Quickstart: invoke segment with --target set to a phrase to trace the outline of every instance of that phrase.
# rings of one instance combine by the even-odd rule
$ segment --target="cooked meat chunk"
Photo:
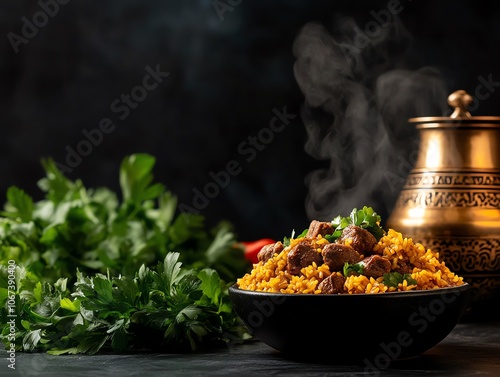
[[[355,225],[350,225],[343,229],[341,236],[337,239],[337,243],[341,243],[344,244],[347,239],[351,239],[351,247],[361,254],[373,254],[373,249],[377,242],[376,238],[368,231],[362,228]]]
[[[334,229],[331,223],[327,222],[322,222],[315,220],[313,220],[310,224],[308,231],[306,235],[307,238],[316,238],[319,233],[323,236],[334,233]]]
[[[403,275],[407,273],[411,273],[413,271],[413,267],[412,266],[409,262],[403,261],[398,261],[398,267],[393,270]]]
[[[349,246],[332,243],[325,246],[322,251],[323,262],[328,265],[331,271],[341,271],[346,261],[348,264],[358,263],[361,259],[361,255],[355,250]]]
[[[322,281],[318,286],[318,290],[319,288],[323,294],[334,294],[343,292],[344,288],[345,278],[341,275],[340,275],[333,273]]]
[[[378,255],[373,255],[366,258],[361,261],[360,264],[363,265],[363,275],[370,277],[377,278],[382,276],[386,273],[390,272],[391,268],[391,264],[389,260]]]
[[[314,262],[318,265],[322,265],[323,261],[320,253],[312,246],[310,242],[306,241],[302,241],[296,245],[288,252],[287,257],[287,269],[290,274],[294,275],[298,275],[301,269],[310,265]]]
[[[264,263],[276,254],[278,254],[282,251],[284,247],[282,243],[279,241],[275,243],[263,246],[262,248],[257,255],[258,260],[264,262]]]

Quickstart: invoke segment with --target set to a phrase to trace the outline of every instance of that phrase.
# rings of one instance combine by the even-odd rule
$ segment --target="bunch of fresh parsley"
[[[198,345],[225,338],[227,334],[241,329],[227,297],[227,285],[246,272],[250,267],[228,224],[222,224],[213,230],[206,230],[202,216],[191,214],[177,214],[177,199],[160,184],[153,182],[154,157],[146,154],[136,154],[124,158],[120,170],[121,198],[109,189],[86,189],[81,181],[71,181],[64,176],[51,159],[43,161],[46,177],[39,181],[39,186],[45,193],[45,199],[36,202],[20,188],[12,187],[7,192],[7,202],[0,218],[0,260],[6,264],[10,259],[16,262],[16,349],[21,350],[42,350],[54,353],[94,353],[102,349],[121,351],[133,349],[154,349],[187,347],[193,349]],[[0,275],[0,337],[8,346],[7,305],[7,269],[3,265]]]
[[[168,253],[163,262],[153,269],[142,265],[134,277],[124,276],[112,277],[98,273],[90,278],[78,271],[76,275],[77,279],[73,290],[68,288],[67,278],[58,279],[54,284],[40,281],[36,276],[19,265],[16,269],[16,278],[18,285],[18,294],[16,302],[16,331],[13,337],[9,326],[5,325],[2,331],[2,339],[6,346],[15,342],[17,350],[30,351],[45,351],[54,355],[82,353],[94,354],[100,351],[116,352],[163,351],[185,351],[212,344],[220,345],[231,339],[240,339],[245,334],[233,311],[226,292],[227,287],[213,269],[196,270],[182,267],[178,253]],[[0,281],[6,283],[7,269],[2,266]],[[1,312],[2,323],[7,324],[7,311],[4,307]]]

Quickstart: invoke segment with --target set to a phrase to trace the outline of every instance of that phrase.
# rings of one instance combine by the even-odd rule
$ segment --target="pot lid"
[[[422,117],[410,118],[408,122],[417,124],[416,128],[429,128],[446,127],[447,124],[455,128],[461,124],[470,126],[474,124],[479,125],[482,127],[488,126],[496,128],[500,126],[500,116],[472,116],[467,109],[469,105],[473,102],[473,98],[464,90],[458,90],[448,96],[448,103],[454,110],[452,114],[448,117]]]

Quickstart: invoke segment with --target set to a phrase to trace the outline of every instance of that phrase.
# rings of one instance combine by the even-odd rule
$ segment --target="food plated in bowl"
[[[380,218],[370,207],[359,210],[354,209],[349,217],[338,217],[331,222],[312,221],[310,227],[296,237],[292,236],[274,244],[263,247],[259,254],[259,262],[254,265],[252,271],[239,279],[229,292],[237,313],[253,334],[271,346],[287,353],[305,356],[337,355],[344,359],[360,359],[381,355],[384,349],[391,346],[393,359],[416,356],[437,344],[452,330],[465,310],[468,299],[468,285],[439,259],[439,255],[391,229],[386,233],[380,226]]]

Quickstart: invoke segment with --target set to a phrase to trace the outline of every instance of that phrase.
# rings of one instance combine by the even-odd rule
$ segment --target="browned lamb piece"
[[[410,262],[398,260],[398,267],[393,270],[394,271],[398,272],[403,275],[408,273],[412,273],[413,269],[413,267]]]
[[[321,255],[313,246],[308,240],[304,240],[295,245],[287,254],[287,269],[290,274],[294,275],[298,275],[301,269],[310,265],[314,262],[318,265],[321,265],[323,262]]]
[[[322,281],[318,286],[318,290],[319,288],[323,294],[335,294],[343,292],[344,288],[345,279],[342,275],[338,275],[334,273],[333,273]]]
[[[350,264],[356,263],[361,260],[361,255],[355,250],[350,246],[332,243],[323,246],[322,252],[323,262],[329,266],[330,271],[340,271],[343,267],[346,262]]]
[[[353,248],[359,253],[365,255],[374,253],[373,249],[377,243],[376,238],[368,231],[362,228],[355,225],[348,225],[342,232],[341,236],[337,239],[337,243],[344,244],[347,239],[351,239],[352,241],[350,245]]]
[[[279,241],[275,243],[263,246],[257,255],[258,260],[263,262],[264,263],[276,254],[278,254],[282,251],[284,247],[282,243]]]
[[[308,231],[306,235],[306,238],[316,238],[319,233],[323,236],[334,233],[334,229],[331,223],[327,222],[322,222],[315,220],[313,220],[310,224]]]
[[[359,262],[363,267],[363,275],[370,277],[377,278],[382,276],[386,273],[390,272],[391,268],[391,264],[389,260],[379,255],[373,255],[366,258]]]

